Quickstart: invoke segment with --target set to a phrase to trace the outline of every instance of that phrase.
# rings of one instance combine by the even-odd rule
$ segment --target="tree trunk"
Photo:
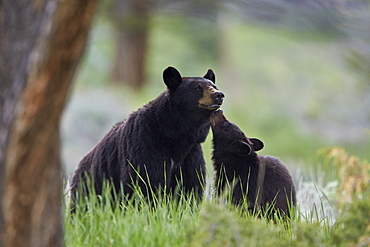
[[[1,98],[1,110],[0,114],[5,112],[1,119],[1,145],[0,160],[1,168],[6,169],[5,189],[3,201],[4,222],[2,232],[2,241],[5,246],[62,246],[62,221],[61,216],[62,182],[62,172],[60,158],[60,145],[59,126],[60,120],[78,63],[84,50],[88,34],[97,4],[97,0],[51,0],[47,1],[29,0],[7,0],[1,7],[0,17],[2,26],[0,39],[1,51],[5,56],[0,60],[2,93]],[[3,69],[3,65],[7,65],[7,69]]]
[[[19,5],[19,1],[4,1],[0,3],[0,177],[0,202],[2,202],[5,182],[5,176],[7,152],[10,136],[10,132],[14,121],[17,102],[27,83],[27,64],[32,50],[36,43],[37,39],[41,32],[40,25],[29,25],[29,20],[39,16],[45,15],[45,20],[47,15],[44,11],[44,8],[37,9],[28,9],[25,4]],[[0,233],[2,232],[3,220],[3,210],[0,210]],[[17,18],[17,15],[25,17],[23,19]],[[0,246],[2,245],[2,241],[0,241]]]
[[[116,31],[116,48],[117,50],[114,62],[112,74],[114,82],[118,82],[126,84],[135,89],[140,89],[145,83],[146,57],[147,45],[148,41],[149,23],[150,5],[148,0],[130,0],[126,1],[116,0],[113,5],[112,17]]]

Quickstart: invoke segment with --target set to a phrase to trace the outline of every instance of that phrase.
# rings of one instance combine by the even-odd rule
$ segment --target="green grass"
[[[370,203],[369,191],[364,191],[364,197],[349,204],[340,213],[335,223],[330,223],[327,217],[321,215],[315,209],[304,215],[292,209],[293,217],[289,223],[276,218],[275,223],[262,218],[258,218],[242,209],[234,207],[224,200],[217,199],[205,200],[198,206],[193,200],[182,197],[175,202],[167,197],[157,200],[152,206],[144,202],[139,194],[129,204],[101,204],[102,197],[91,197],[78,206],[75,214],[71,215],[66,207],[64,216],[65,220],[65,230],[64,234],[65,246],[301,246],[345,246],[359,242],[366,243],[370,237],[369,219]],[[111,198],[105,198],[108,202]]]
[[[67,195],[65,197],[64,226],[64,246],[198,246],[275,246],[295,246],[299,247],[326,246],[367,246],[370,242],[370,188],[368,183],[369,173],[369,162],[350,155],[343,149],[338,147],[328,150],[321,150],[323,157],[322,161],[326,170],[337,167],[338,171],[339,186],[335,190],[336,198],[315,187],[310,193],[317,193],[321,199],[308,210],[304,211],[300,208],[304,202],[298,200],[298,206],[291,209],[291,221],[286,221],[278,216],[269,220],[259,212],[252,214],[243,207],[236,207],[232,205],[227,195],[220,197],[204,198],[203,203],[197,204],[194,197],[184,197],[180,192],[178,200],[174,200],[164,194],[160,197],[153,195],[154,201],[149,204],[144,199],[143,194],[138,190],[129,202],[100,203],[111,202],[109,186],[104,186],[103,195],[83,198],[77,206],[75,215],[69,213]],[[327,202],[337,210],[335,217],[326,213]],[[350,195],[346,201],[340,201],[345,195]],[[356,185],[353,184],[353,178],[356,178]],[[304,187],[298,187],[297,190],[304,190]]]
[[[182,246],[190,229],[193,229],[196,221],[198,217],[197,213],[198,209],[193,200],[186,200],[182,197],[175,203],[170,201],[168,197],[160,198],[156,198],[156,202],[154,206],[145,202],[141,193],[137,193],[135,197],[129,203],[113,204],[108,203],[102,204],[101,201],[110,201],[109,196],[90,197],[89,199],[84,200],[76,207],[76,212],[73,216],[66,209],[65,220],[65,245],[68,246]],[[109,195],[109,188],[105,187],[105,195]]]

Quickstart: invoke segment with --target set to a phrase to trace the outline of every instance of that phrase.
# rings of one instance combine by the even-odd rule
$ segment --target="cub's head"
[[[163,80],[167,87],[171,100],[182,110],[199,111],[197,110],[206,111],[210,113],[218,109],[219,109],[222,104],[224,98],[224,94],[215,86],[215,76],[212,70],[210,68],[204,77],[181,77],[180,73],[173,67],[169,67],[163,71]]]
[[[218,110],[212,115],[211,120],[211,124],[213,135],[214,155],[227,154],[242,156],[248,156],[257,151],[261,150],[264,146],[263,142],[256,138],[248,138],[241,130],[237,125],[233,123],[226,119],[224,115],[222,110]]]

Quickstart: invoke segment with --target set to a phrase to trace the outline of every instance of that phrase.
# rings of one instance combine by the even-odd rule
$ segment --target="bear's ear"
[[[253,144],[254,151],[258,151],[262,149],[263,149],[264,145],[264,143],[260,140],[256,138],[249,138],[249,139]]]
[[[182,80],[181,74],[174,68],[173,67],[169,67],[165,69],[163,73],[163,78],[164,82],[168,88],[169,89],[173,91],[174,90],[181,84]]]
[[[215,83],[215,75],[213,71],[211,70],[213,69],[209,69],[206,74],[203,78],[210,80],[214,83]]]
[[[252,150],[251,146],[246,142],[239,140],[237,142],[236,140],[235,147],[236,150],[238,155],[243,156],[247,156],[251,154]]]

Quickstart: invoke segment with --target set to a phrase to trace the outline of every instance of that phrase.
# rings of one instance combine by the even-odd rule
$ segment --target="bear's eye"
[[[203,88],[199,85],[196,87],[196,91],[202,91]]]

